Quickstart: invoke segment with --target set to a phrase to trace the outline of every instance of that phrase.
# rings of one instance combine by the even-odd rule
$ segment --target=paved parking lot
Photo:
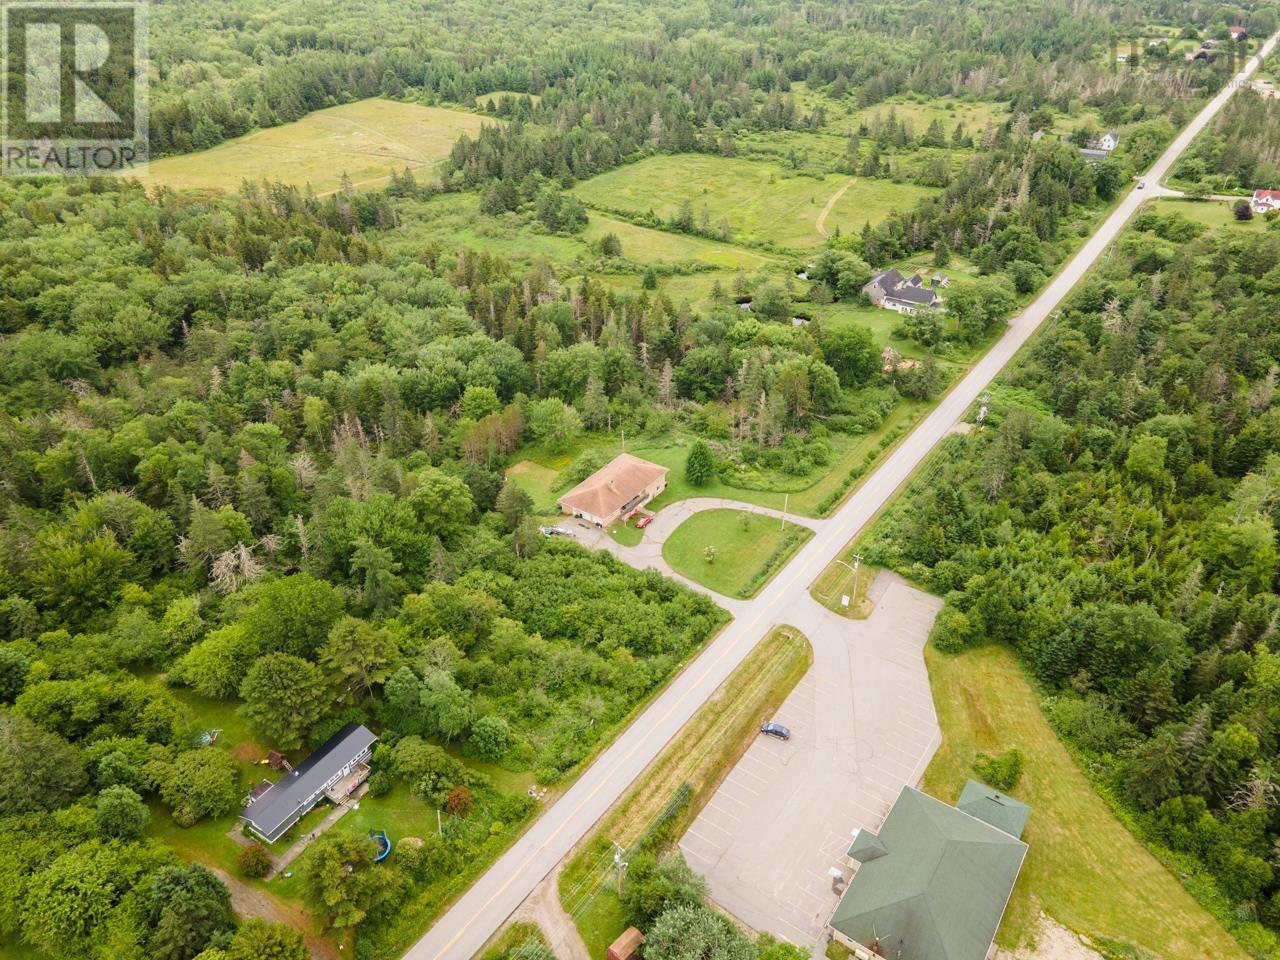
[[[855,827],[878,828],[903,786],[916,784],[941,740],[921,651],[942,600],[914,590],[892,574],[882,574],[873,591],[880,594],[871,617],[860,622],[837,617],[811,601],[789,619],[806,634],[814,648],[814,665],[773,718],[789,727],[793,737],[786,743],[762,736],[755,741],[682,838],[681,848],[692,867],[707,876],[713,900],[748,925],[806,946],[816,943],[838,898],[827,871],[838,864],[850,875],[852,865],[844,855]]]

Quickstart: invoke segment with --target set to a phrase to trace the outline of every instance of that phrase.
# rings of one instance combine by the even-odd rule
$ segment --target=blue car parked
[[[760,729],[760,732],[766,735],[774,737],[785,741],[790,739],[791,733],[787,727],[775,722],[765,722]]]

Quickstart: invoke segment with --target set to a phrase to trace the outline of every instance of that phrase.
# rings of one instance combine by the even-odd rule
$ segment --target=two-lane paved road
[[[1113,241],[1148,194],[1134,189],[1119,205],[1038,298],[1011,322],[1009,330],[818,532],[776,577],[528,830],[440,919],[406,955],[411,960],[469,960],[546,875],[590,829],[773,626],[786,621],[789,608],[806,598],[808,585],[888,501]],[[1258,65],[1258,57],[1251,59],[1232,84],[1215,97],[1175,139],[1144,177],[1148,185],[1158,184],[1181,154]],[[1280,34],[1265,42],[1263,57],[1272,50]]]

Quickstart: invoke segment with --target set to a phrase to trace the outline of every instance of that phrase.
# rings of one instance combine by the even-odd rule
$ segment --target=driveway
[[[881,573],[871,591],[875,609],[867,620],[850,620],[833,615],[812,601],[796,611],[795,622],[815,649],[813,666],[773,718],[791,728],[792,739],[784,742],[761,736],[754,742],[682,838],[680,845],[690,865],[707,877],[714,902],[748,925],[807,947],[817,942],[838,899],[828,871],[838,865],[849,875],[852,866],[844,855],[854,828],[878,828],[903,786],[916,785],[941,740],[922,655],[923,646],[942,600],[911,588],[896,575]]]
[[[709,510],[732,509],[792,522],[817,532],[827,521],[789,514],[773,509],[728,499],[701,497],[678,501],[659,510],[650,524],[642,530],[643,538],[639,545],[632,547],[619,544],[604,530],[580,518],[563,517],[556,526],[568,531],[578,543],[587,548],[605,550],[629,565],[639,569],[654,569],[713,599],[737,618],[750,602],[724,596],[674,571],[661,554],[664,544],[680,525],[695,514]]]

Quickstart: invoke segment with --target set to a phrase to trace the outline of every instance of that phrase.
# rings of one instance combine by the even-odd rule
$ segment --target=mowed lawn
[[[813,534],[808,529],[773,518],[734,509],[716,509],[695,514],[679,526],[663,545],[663,557],[674,570],[726,596],[745,598],[754,594],[768,580],[759,576],[766,567],[775,572]]]
[[[1231,204],[1225,201],[1206,200],[1202,201],[1162,198],[1155,203],[1155,211],[1160,215],[1180,214],[1188,219],[1202,224],[1214,230],[1253,231],[1261,231],[1267,229],[1267,222],[1262,216],[1255,216],[1252,220],[1240,221],[1235,218]]]
[[[935,191],[912,185],[830,174],[823,177],[791,176],[778,164],[699,154],[654,156],[590,179],[573,189],[586,205],[635,214],[653,213],[665,219],[676,216],[685,200],[691,204],[695,221],[700,221],[703,209],[713,230],[723,217],[730,225],[733,240],[774,243],[788,248],[809,249],[819,247],[825,240],[816,223],[830,199],[847,186],[825,218],[825,229],[860,230],[865,222],[878,223],[892,211],[909,209],[919,198]]]
[[[924,790],[948,802],[955,802],[977,751],[995,754],[1016,746],[1026,757],[1025,772],[1012,794],[1033,808],[1025,836],[1030,849],[997,940],[1002,946],[1015,947],[1034,930],[1040,909],[1077,932],[1126,941],[1164,960],[1246,960],[1248,954],[1112,814],[1046,722],[1036,694],[1011,651],[997,646],[975,649],[958,656],[943,655],[929,645],[925,655],[944,742],[924,775]]]
[[[473,113],[374,98],[317,111],[295,122],[250,133],[201,152],[153,161],[143,181],[148,187],[236,190],[243,180],[276,180],[301,187],[309,184],[319,195],[337,190],[344,172],[356,186],[375,186],[386,182],[392,170],[433,168],[446,157],[462,133],[476,134],[483,125],[502,122]]]

